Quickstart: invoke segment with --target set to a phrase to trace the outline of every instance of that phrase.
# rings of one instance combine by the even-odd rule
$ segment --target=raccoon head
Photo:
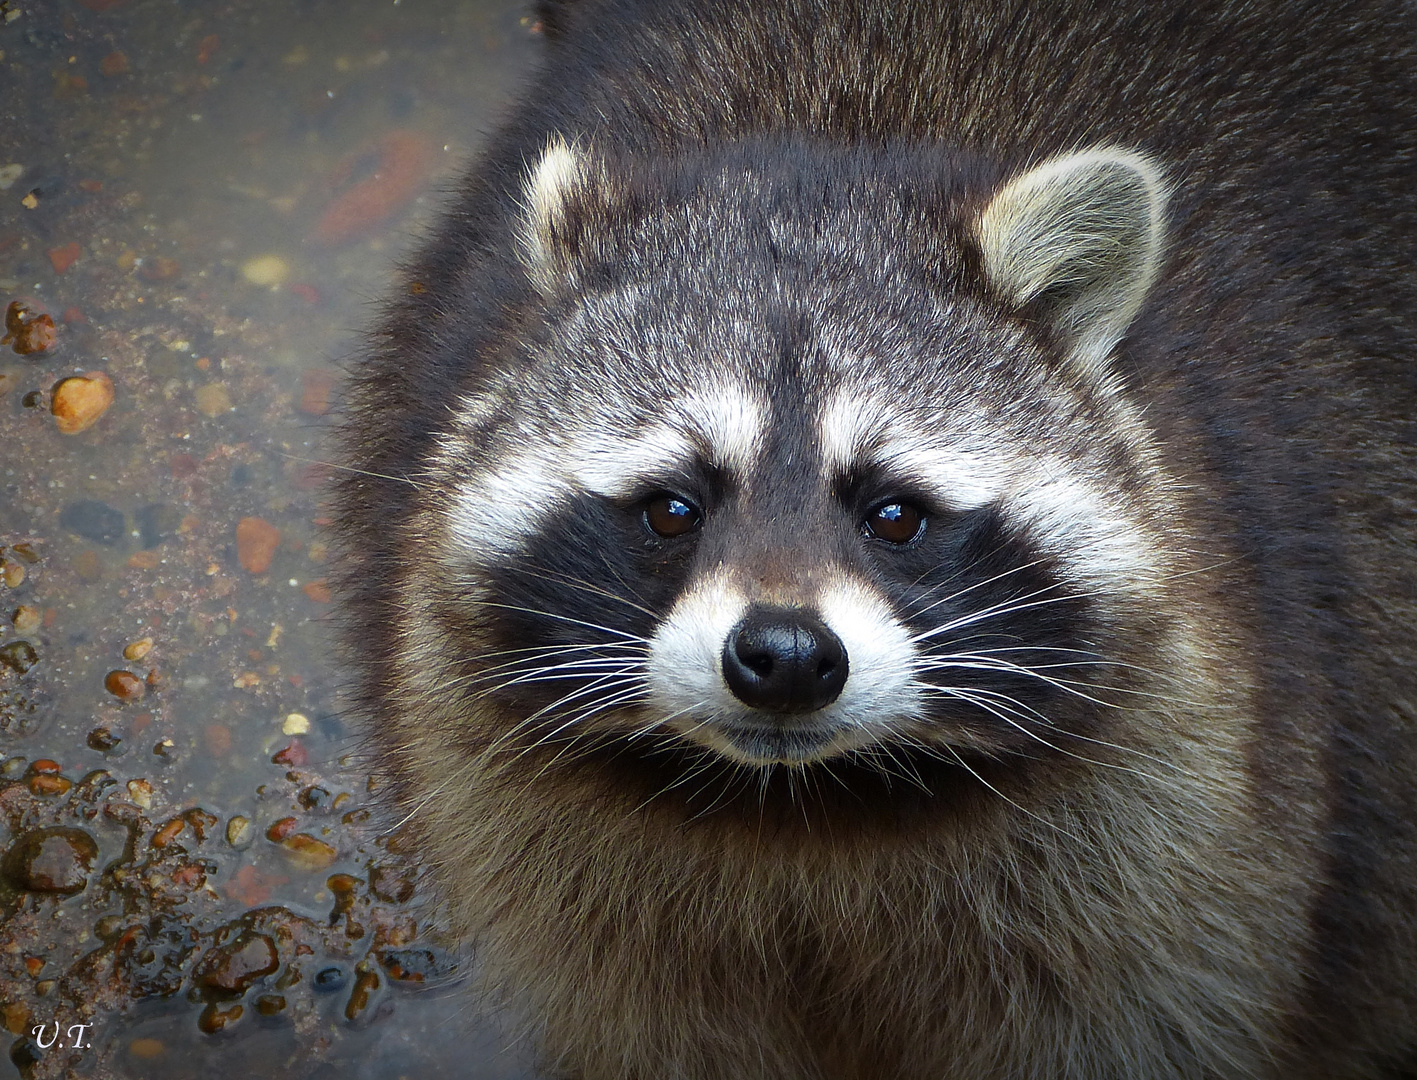
[[[1011,178],[935,149],[866,153],[749,146],[667,161],[612,160],[554,142],[527,177],[520,236],[535,309],[461,411],[436,466],[446,492],[432,614],[451,649],[452,686],[471,716],[494,719],[480,750],[613,746],[765,767],[923,755],[954,762],[1043,756],[1069,737],[1105,741],[1111,696],[1126,692],[1132,660],[1159,634],[1170,487],[1139,412],[1129,400],[1116,353],[1158,270],[1164,197],[1158,172],[1141,154],[1105,148],[1060,156]]]

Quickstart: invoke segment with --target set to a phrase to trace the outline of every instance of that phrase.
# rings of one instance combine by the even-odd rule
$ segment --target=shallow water
[[[0,870],[0,1022],[12,1048],[0,1076],[275,1077],[526,1076],[495,1020],[460,989],[459,958],[440,939],[427,896],[398,887],[410,865],[365,810],[370,797],[342,711],[332,646],[321,503],[330,388],[386,282],[536,55],[537,32],[517,2],[178,0],[4,0],[0,28],[0,301],[54,321],[53,346],[27,355],[0,348],[0,827],[8,853]],[[57,825],[93,840],[46,855],[62,891],[21,856]],[[274,970],[241,972],[248,943],[272,950]]]

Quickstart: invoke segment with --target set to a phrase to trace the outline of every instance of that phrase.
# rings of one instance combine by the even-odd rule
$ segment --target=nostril
[[[760,678],[766,678],[770,677],[774,664],[771,654],[760,649],[754,649],[744,640],[739,640],[735,646],[738,658],[742,664]]]

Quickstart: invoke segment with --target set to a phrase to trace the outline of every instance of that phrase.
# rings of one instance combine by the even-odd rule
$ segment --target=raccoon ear
[[[1007,302],[1042,316],[1070,343],[1073,362],[1100,375],[1111,348],[1123,337],[1157,274],[1162,247],[1165,189],[1159,170],[1140,153],[1101,148],[1059,156],[1008,182],[991,200],[978,221],[977,231],[986,277]]]
[[[572,269],[575,243],[571,233],[578,232],[576,204],[592,185],[596,169],[589,154],[556,135],[528,173],[524,187],[520,236],[522,251],[533,284],[543,293],[553,292]]]

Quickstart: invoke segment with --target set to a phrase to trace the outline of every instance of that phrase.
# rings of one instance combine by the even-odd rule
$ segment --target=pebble
[[[113,403],[115,394],[113,381],[102,370],[62,380],[52,389],[51,412],[55,416],[58,429],[63,434],[76,434],[87,430],[97,422]]]
[[[64,274],[82,254],[82,249],[77,241],[72,241],[67,244],[47,251],[47,255],[56,274]]]
[[[240,1019],[245,1009],[239,1002],[223,1007],[215,1003],[209,1003],[203,1010],[198,1019],[198,1027],[204,1034],[214,1034],[223,1030],[229,1025]]]
[[[353,1021],[365,1010],[374,991],[378,989],[380,981],[376,972],[370,969],[357,970],[355,984],[345,1010],[345,1015],[347,1020]]]
[[[262,995],[255,1000],[255,1007],[262,1016],[276,1016],[288,1006],[284,996],[275,994]]]
[[[38,662],[38,653],[30,642],[23,640],[17,640],[0,647],[0,667],[7,668],[22,676]]]
[[[109,546],[114,546],[124,539],[126,528],[124,514],[101,500],[80,500],[67,505],[60,514],[59,523],[68,531],[84,538]]]
[[[125,660],[136,661],[143,659],[153,648],[154,642],[151,637],[144,637],[128,644],[123,650],[122,654]]]
[[[72,894],[82,891],[98,855],[98,846],[89,834],[80,829],[67,827],[33,829],[20,836],[5,855],[3,862],[5,876],[17,887],[25,891]]]
[[[298,409],[303,414],[319,416],[328,413],[331,403],[331,396],[337,383],[337,373],[328,369],[312,369],[302,373],[301,379],[302,389]]]
[[[134,520],[140,534],[141,545],[143,549],[153,549],[179,532],[183,516],[181,510],[175,505],[164,503],[145,504],[134,513]]]
[[[29,777],[28,786],[31,793],[37,796],[60,796],[66,794],[73,786],[72,781],[61,775],[53,775],[37,774]]]
[[[203,385],[196,390],[195,397],[198,411],[209,417],[214,418],[229,411],[233,408],[228,390],[224,383],[214,382]]]
[[[306,833],[297,833],[287,837],[280,841],[282,847],[302,869],[319,870],[328,868],[337,860],[338,854],[334,847]]]
[[[173,842],[187,826],[187,822],[179,817],[169,821],[157,830],[151,840],[151,846],[159,850],[165,848]]]
[[[280,531],[264,519],[257,517],[244,517],[237,523],[236,534],[238,560],[243,568],[254,574],[264,574],[269,566],[282,537]]]
[[[229,845],[235,849],[242,850],[249,846],[255,837],[255,827],[251,819],[238,815],[233,817],[227,822],[226,833],[226,839]]]
[[[310,729],[310,721],[304,714],[293,712],[286,716],[282,725],[282,733],[289,736],[307,734]]]
[[[233,745],[233,740],[230,728],[226,725],[213,723],[207,726],[204,730],[205,743],[208,752],[211,756],[219,758],[224,757],[230,753]]]
[[[123,740],[114,734],[108,726],[98,726],[89,733],[86,740],[87,745],[94,750],[107,753],[117,748]]]
[[[132,1056],[141,1060],[153,1060],[165,1054],[165,1044],[158,1039],[147,1037],[134,1039],[129,1045],[129,1051]]]
[[[127,788],[131,801],[144,810],[150,810],[152,806],[154,790],[150,782],[144,779],[134,779],[127,782]]]
[[[23,583],[26,577],[26,570],[20,563],[7,560],[0,560],[0,578],[6,586],[12,589],[17,588]]]
[[[412,198],[424,184],[434,159],[433,148],[426,139],[412,132],[392,131],[383,136],[373,148],[373,156],[366,151],[355,155],[343,162],[332,177],[332,186],[343,189],[329,204],[313,230],[311,238],[320,245],[336,245],[365,236]],[[355,178],[356,172],[364,172],[363,176]]]
[[[272,940],[265,935],[244,929],[234,941],[210,950],[198,964],[194,977],[195,984],[208,994],[220,997],[238,997],[259,979],[275,972],[279,966],[278,953]]]
[[[5,317],[6,334],[0,341],[0,345],[10,344],[14,352],[20,355],[29,355],[47,350],[58,340],[52,316],[45,313],[35,314],[19,301],[14,301],[8,306]]]
[[[108,673],[105,679],[105,687],[109,693],[123,701],[133,701],[140,700],[145,695],[146,687],[144,681],[132,673],[122,669],[117,669]]]
[[[267,254],[252,258],[243,263],[240,269],[242,277],[251,284],[266,287],[274,287],[283,283],[289,275],[290,267],[283,257],[273,254]]]
[[[38,628],[42,622],[42,614],[38,608],[27,605],[22,605],[13,612],[12,622],[16,632],[27,633]]]

